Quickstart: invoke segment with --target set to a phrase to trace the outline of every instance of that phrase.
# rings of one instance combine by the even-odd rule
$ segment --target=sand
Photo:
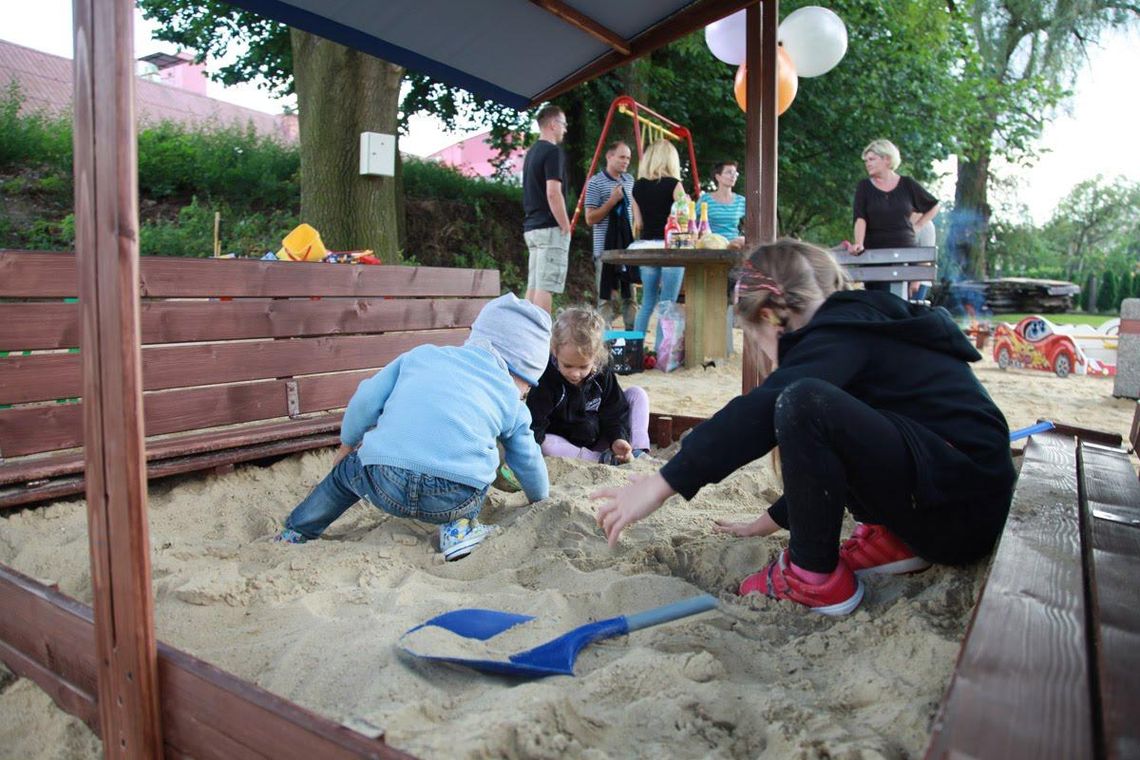
[[[521,495],[493,491],[483,517],[496,533],[467,559],[444,564],[433,545],[435,530],[358,504],[319,541],[297,546],[269,542],[289,510],[325,473],[333,457],[330,451],[293,456],[268,467],[245,466],[229,474],[166,479],[151,485],[150,506],[158,638],[339,722],[383,728],[389,744],[421,757],[909,758],[921,756],[984,574],[985,564],[868,581],[866,601],[853,616],[831,620],[794,606],[732,593],[738,583],[786,547],[786,535],[741,540],[712,532],[715,517],[752,518],[779,494],[779,482],[765,459],[749,466],[687,503],[674,498],[653,517],[628,529],[620,547],[611,551],[595,526],[589,492],[654,470],[661,462],[642,459],[622,468],[551,459],[552,497],[529,507]],[[575,676],[520,682],[408,657],[395,645],[403,633],[441,612],[475,606],[537,616],[542,634],[682,599],[704,591],[720,598],[719,610],[593,644],[578,656]],[[1043,416],[1126,435],[1135,403],[1111,398],[1112,380],[999,370],[988,360],[976,371],[1015,428]],[[77,500],[0,517],[0,561],[88,603],[90,592],[84,504]],[[57,710],[36,686],[0,671],[0,758],[95,758],[100,744],[81,723]],[[654,411],[706,416],[739,391],[740,355],[706,369],[646,373],[626,380],[648,388]]]

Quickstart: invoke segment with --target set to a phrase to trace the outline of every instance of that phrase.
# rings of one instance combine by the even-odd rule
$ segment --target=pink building
[[[496,170],[490,161],[499,157],[499,152],[491,147],[489,143],[490,132],[484,132],[457,142],[430,155],[429,159],[454,167],[467,176],[489,178],[494,176]],[[510,177],[521,178],[525,149],[518,148],[511,152],[507,166]]]
[[[206,78],[201,66],[194,65],[186,56],[159,55],[165,66],[159,66],[150,55],[148,63],[155,63],[159,82],[142,75],[136,82],[136,108],[141,123],[153,123],[167,120],[191,126],[220,125],[244,127],[251,125],[258,134],[273,137],[287,144],[296,143],[298,135],[296,115],[270,114],[210,98],[205,95]],[[70,114],[73,95],[73,62],[69,59],[0,40],[0,90],[6,90],[10,82],[16,82],[24,99],[23,110]]]

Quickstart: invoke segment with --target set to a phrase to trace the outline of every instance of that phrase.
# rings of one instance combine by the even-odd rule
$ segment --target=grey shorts
[[[570,236],[564,233],[557,227],[525,231],[524,236],[529,252],[527,290],[542,290],[554,293],[560,293],[564,291],[567,271]]]

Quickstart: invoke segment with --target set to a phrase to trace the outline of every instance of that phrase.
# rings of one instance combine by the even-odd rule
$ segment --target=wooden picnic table
[[[685,305],[686,309],[685,344],[685,367],[700,367],[705,360],[724,358],[728,353],[727,334],[728,328],[727,293],[729,271],[742,263],[742,253],[734,250],[640,248],[631,250],[608,250],[603,252],[602,262],[618,265],[685,267]]]

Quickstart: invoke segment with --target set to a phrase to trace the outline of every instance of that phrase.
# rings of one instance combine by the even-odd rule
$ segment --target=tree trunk
[[[988,203],[988,185],[990,158],[989,151],[983,149],[974,157],[958,156],[958,167],[955,194],[955,206],[952,214],[947,244],[951,259],[959,270],[956,274],[970,279],[983,279],[986,275],[986,245],[991,209]]]
[[[361,176],[359,172],[359,144],[362,131],[397,135],[397,116],[403,68],[296,29],[290,29],[299,116],[301,168],[301,217],[319,231],[323,241],[330,250],[372,249],[384,261],[395,262],[400,260],[396,177]]]

